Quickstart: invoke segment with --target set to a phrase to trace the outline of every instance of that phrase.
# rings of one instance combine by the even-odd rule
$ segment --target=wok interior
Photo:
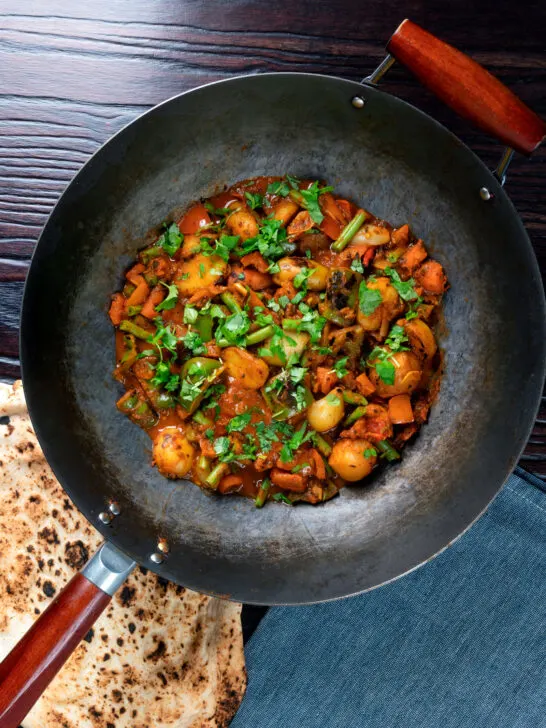
[[[293,603],[335,598],[375,586],[418,565],[454,539],[487,505],[515,463],[534,417],[543,378],[543,295],[531,248],[512,206],[486,169],[461,143],[427,117],[385,93],[337,79],[292,73],[236,79],[200,89],[157,107],[110,141],[86,166],[69,189],[49,221],[32,265],[23,311],[22,357],[27,397],[33,421],[49,461],[72,498],[98,528],[145,565],[191,588],[257,603]],[[238,179],[263,174],[286,174],[328,179],[340,193],[398,225],[407,222],[445,268],[452,287],[445,298],[445,329],[439,339],[446,356],[444,381],[430,419],[398,465],[387,468],[363,487],[346,487],[337,499],[318,507],[269,506],[259,511],[246,499],[209,497],[188,482],[166,480],[151,465],[149,438],[114,409],[121,388],[110,376],[114,360],[114,336],[106,313],[111,291],[118,288],[125,268],[143,244],[147,231],[174,212]],[[119,501],[122,511],[110,527],[101,526],[96,517],[110,497]],[[161,566],[154,566],[148,561],[160,535],[168,540],[171,554]],[[485,184],[496,194],[493,204],[484,203],[477,192]],[[355,110],[350,101],[357,92],[368,99],[363,109]]]

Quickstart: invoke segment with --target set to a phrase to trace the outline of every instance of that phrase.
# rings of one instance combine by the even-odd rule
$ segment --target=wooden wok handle
[[[546,124],[502,83],[472,59],[423,29],[406,18],[388,41],[387,50],[395,59],[407,67],[423,84],[456,112],[489,134],[497,138],[513,149],[524,154],[531,154],[543,140],[546,133]]]
[[[63,590],[41,615],[31,628],[0,665],[0,728],[17,728],[32,707],[110,601],[112,595],[134,566],[134,562],[107,544],[97,553],[80,574],[76,574]],[[122,557],[114,562],[112,555]]]

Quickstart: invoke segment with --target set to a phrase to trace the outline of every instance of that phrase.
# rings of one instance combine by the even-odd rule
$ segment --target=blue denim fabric
[[[387,586],[357,597],[316,606],[271,608],[246,647],[249,687],[240,709],[230,726],[236,728],[546,728],[546,494],[540,480],[514,474],[483,517],[449,549],[422,568]]]

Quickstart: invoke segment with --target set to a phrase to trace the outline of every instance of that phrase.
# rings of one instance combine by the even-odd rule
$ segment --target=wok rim
[[[265,77],[311,79],[319,78],[328,81],[336,81],[353,87],[356,91],[386,94],[397,103],[436,127],[458,145],[463,153],[469,154],[478,164],[494,191],[494,196],[508,203],[510,214],[519,227],[520,237],[517,244],[526,246],[529,257],[528,279],[536,283],[542,295],[536,307],[541,309],[542,331],[542,350],[541,363],[537,357],[534,365],[540,384],[537,388],[536,402],[525,428],[519,428],[523,444],[516,449],[511,460],[514,465],[508,468],[493,494],[484,506],[464,528],[440,548],[407,569],[394,576],[362,589],[319,599],[292,601],[270,601],[266,603],[245,598],[242,603],[260,606],[298,606],[324,603],[359,595],[393,582],[411,573],[438,556],[462,537],[484,514],[498,495],[519,461],[534,427],[541,402],[543,386],[546,375],[546,301],[543,282],[535,251],[521,219],[509,196],[482,159],[455,134],[434,118],[417,107],[374,84],[346,79],[335,75],[301,72],[267,72],[232,76],[203,84],[174,95],[144,111],[126,124],[102,143],[80,168],[64,189],[50,212],[39,236],[33,252],[24,286],[21,308],[19,350],[21,373],[27,408],[34,431],[47,462],[64,491],[81,514],[104,538],[132,558],[139,565],[163,577],[161,565],[141,561],[135,554],[119,547],[117,535],[110,528],[80,508],[80,489],[77,484],[72,485],[70,477],[59,477],[63,470],[62,457],[55,457],[53,442],[45,437],[40,422],[43,417],[39,414],[39,394],[32,392],[27,399],[24,381],[31,381],[24,352],[25,344],[31,337],[32,325],[29,312],[29,290],[33,284],[33,277],[37,276],[39,263],[34,259],[46,239],[52,219],[65,197],[86,173],[90,165],[112,144],[135,124],[159,110],[188,95],[222,85]],[[243,600],[226,594],[203,589],[190,584],[181,585],[208,595],[238,602]],[[170,577],[165,577],[176,583],[181,583]]]

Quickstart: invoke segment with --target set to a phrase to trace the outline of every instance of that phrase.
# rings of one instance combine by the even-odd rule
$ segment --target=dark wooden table
[[[150,106],[197,85],[232,75],[280,70],[326,73],[357,80],[368,74],[382,58],[385,41],[403,18],[408,16],[484,64],[542,116],[546,118],[546,69],[545,52],[546,2],[504,0],[482,3],[466,0],[367,0],[298,0],[254,0],[94,0],[85,4],[63,0],[3,0],[0,6],[0,379],[9,380],[18,377],[18,320],[24,280],[35,242],[50,210],[75,172],[108,137]],[[532,160],[517,158],[511,166],[506,188],[530,233],[542,271],[546,270],[546,150],[540,150]],[[496,163],[501,146],[470,128],[429,95],[404,70],[395,66],[385,82],[391,91],[433,115],[459,136],[491,166]],[[520,464],[546,478],[546,409],[545,405]]]

